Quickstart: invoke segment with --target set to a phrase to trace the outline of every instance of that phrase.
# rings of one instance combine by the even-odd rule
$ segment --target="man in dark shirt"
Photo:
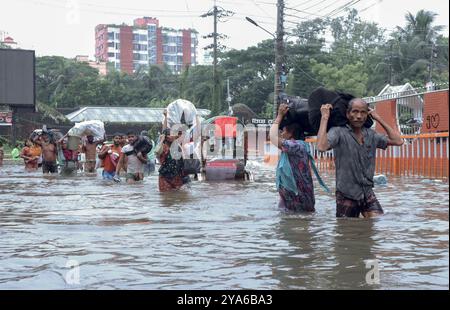
[[[317,144],[319,151],[334,150],[336,170],[336,217],[357,217],[361,214],[365,217],[372,217],[384,213],[372,189],[374,184],[373,179],[375,168],[376,148],[386,149],[388,145],[400,146],[404,143],[399,133],[391,128],[374,110],[370,109],[368,104],[362,98],[355,98],[349,102],[347,113],[348,125],[341,127],[332,127],[327,134],[327,125],[332,107],[329,103],[321,107],[322,116],[318,135]],[[369,115],[385,129],[387,137],[363,126]]]

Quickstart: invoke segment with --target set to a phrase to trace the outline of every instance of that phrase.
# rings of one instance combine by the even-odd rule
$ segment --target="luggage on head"
[[[311,126],[309,122],[309,113],[308,100],[303,98],[291,96],[283,96],[281,101],[289,106],[289,111],[280,124],[279,128],[282,129],[287,126],[293,123],[296,123],[300,125],[301,129],[305,136],[316,134],[313,131]]]
[[[321,114],[320,108],[324,104],[330,103],[333,107],[331,111],[327,129],[328,130],[332,127],[343,126],[348,123],[347,116],[348,103],[355,98],[353,95],[337,91],[333,91],[322,87],[319,87],[312,92],[308,98],[309,120],[313,133],[317,134],[320,126]],[[369,117],[368,117],[363,127],[370,128],[373,124],[373,120]]]
[[[167,109],[167,122],[168,128],[172,128],[175,124],[183,124],[190,128],[192,126],[196,124],[197,111],[193,103],[187,100],[181,99],[177,99],[169,104],[166,109]]]

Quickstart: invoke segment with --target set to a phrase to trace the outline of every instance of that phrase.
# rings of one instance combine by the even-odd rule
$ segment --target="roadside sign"
[[[12,126],[12,112],[10,111],[0,111],[0,126]]]

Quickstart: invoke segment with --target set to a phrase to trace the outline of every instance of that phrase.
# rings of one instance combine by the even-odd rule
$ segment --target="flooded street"
[[[300,289],[449,289],[449,212],[448,183],[439,181],[414,178],[389,178],[388,185],[375,187],[375,191],[386,213],[383,217],[375,219],[336,219],[334,196],[326,195],[316,183],[316,212],[312,214],[288,214],[278,209],[273,167],[265,167],[258,162],[249,162],[250,169],[254,172],[255,181],[223,183],[192,182],[189,189],[173,193],[158,193],[156,173],[146,179],[143,184],[133,186],[105,182],[100,178],[81,176],[73,178],[43,177],[41,172],[27,174],[21,166],[4,165],[0,172],[0,289]],[[65,279],[69,269],[66,264],[70,259],[79,263],[79,284],[68,284]],[[366,283],[366,274],[376,266],[379,271],[379,284]],[[325,175],[326,183],[334,188],[334,178]]]

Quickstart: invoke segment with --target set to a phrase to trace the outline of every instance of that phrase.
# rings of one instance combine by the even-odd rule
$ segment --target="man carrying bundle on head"
[[[386,149],[388,145],[399,146],[403,144],[400,134],[393,130],[362,98],[353,98],[348,104],[346,115],[348,123],[343,126],[333,126],[327,133],[331,111],[334,107],[330,104],[323,104],[320,109],[321,115],[320,125],[317,140],[317,146],[320,151],[334,150],[336,173],[336,217],[357,217],[361,214],[365,217],[373,217],[384,213],[372,189],[374,185],[375,157],[377,148]],[[370,116],[387,131],[387,136],[378,133],[364,125]]]

